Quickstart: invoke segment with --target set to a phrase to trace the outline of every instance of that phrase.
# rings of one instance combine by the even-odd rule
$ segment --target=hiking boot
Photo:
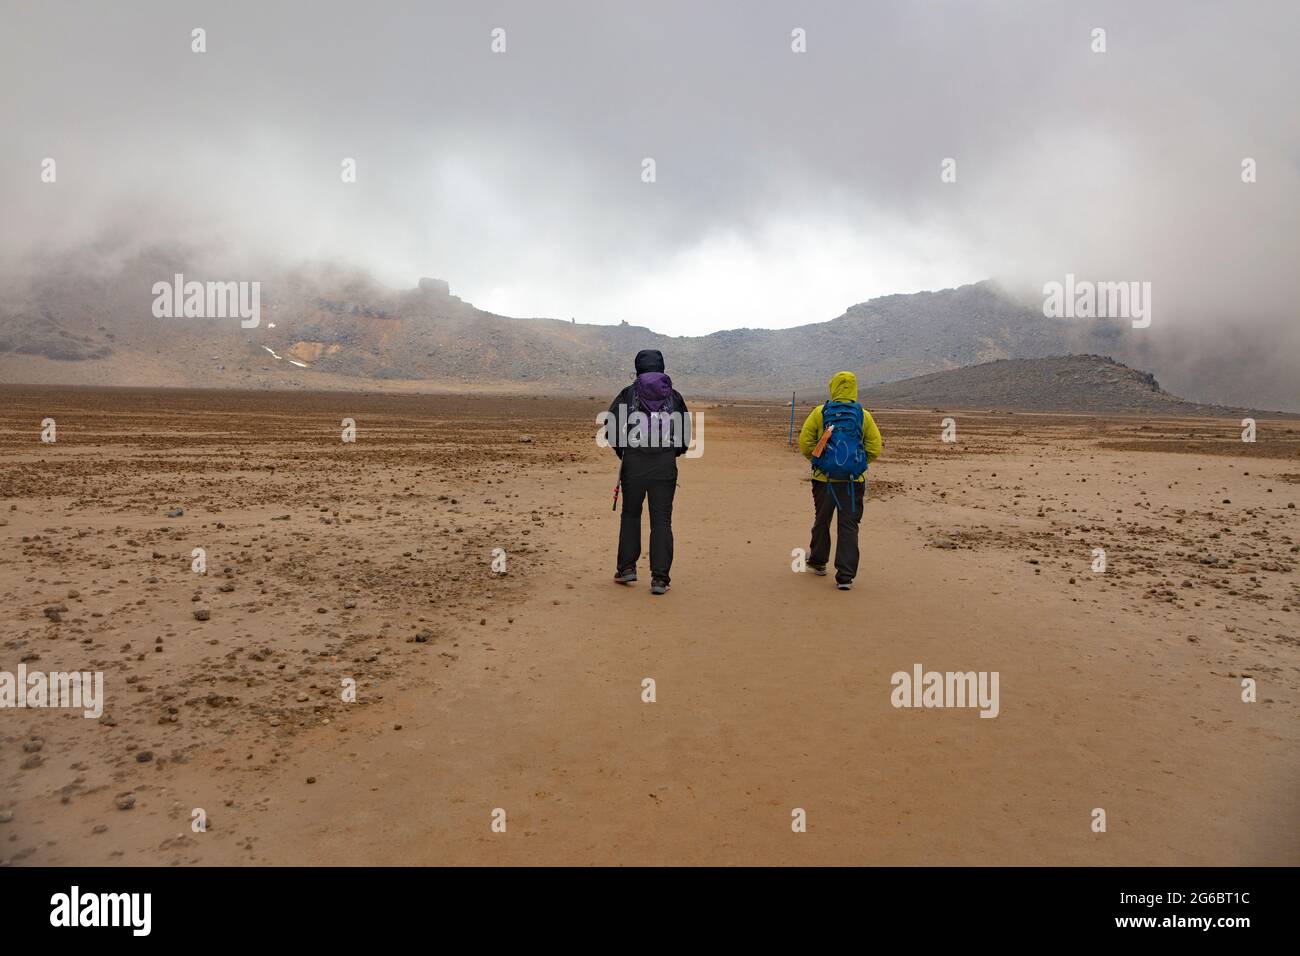
[[[662,579],[652,578],[650,593],[656,595],[665,594],[669,587],[668,583]]]
[[[629,567],[615,573],[614,582],[620,584],[629,584],[633,583],[637,580],[637,576],[635,567]]]
[[[837,581],[837,589],[844,591],[852,590],[852,581]]]
[[[808,565],[816,576],[825,576],[828,574],[826,565]]]

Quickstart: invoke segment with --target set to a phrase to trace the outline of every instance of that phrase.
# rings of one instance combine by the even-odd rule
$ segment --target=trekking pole
[[[791,448],[793,445],[793,432],[795,409],[795,394],[793,391],[790,405],[791,409],[789,437],[788,443]]]
[[[613,502],[611,510],[616,511],[617,509],[618,499],[621,486],[621,480],[616,485],[613,492]]]

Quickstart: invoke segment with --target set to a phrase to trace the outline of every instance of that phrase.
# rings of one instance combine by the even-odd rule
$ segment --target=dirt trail
[[[176,764],[145,801],[154,811],[115,815],[100,842],[80,838],[103,813],[86,805],[64,811],[61,839],[31,862],[371,863],[852,864],[1294,864],[1300,861],[1296,647],[1240,644],[1223,610],[1145,603],[1137,590],[1089,580],[1089,546],[1026,563],[1027,550],[996,543],[1046,525],[1039,512],[1011,513],[1007,489],[1017,483],[1056,491],[1091,466],[1095,484],[1121,471],[1090,453],[1041,453],[1026,447],[1000,458],[890,457],[890,430],[864,520],[862,568],[854,591],[837,592],[832,579],[791,572],[791,549],[806,546],[811,507],[804,462],[745,421],[709,425],[705,456],[683,463],[675,517],[677,557],[668,596],[610,584],[617,519],[609,510],[613,456],[591,447],[570,462],[514,476],[510,508],[560,513],[545,525],[546,556],[530,565],[527,589],[486,602],[482,625],[471,621],[454,649],[436,647],[385,683],[382,697],[286,744],[241,734]],[[894,709],[889,677],[917,663],[929,670],[1000,672],[1000,715],[982,720],[975,709]],[[1228,460],[1112,453],[1174,496],[1172,480],[1230,480]],[[1242,704],[1237,674],[1259,666],[1261,704]],[[189,807],[208,808],[210,832],[189,833]],[[936,527],[958,542],[966,535],[980,546],[933,547]],[[490,832],[493,808],[506,810],[507,833]],[[791,832],[792,809],[807,811],[807,833]],[[1107,833],[1091,832],[1092,810],[1106,809]],[[656,681],[657,701],[642,702],[642,680]],[[1104,538],[1121,562],[1124,549],[1113,530]]]
[[[1296,863],[1296,734],[1239,702],[1236,683],[1204,673],[1200,654],[1174,642],[1159,624],[1111,624],[1104,610],[1084,609],[1039,577],[1011,574],[1011,562],[924,549],[913,530],[920,509],[898,498],[868,503],[861,584],[846,595],[825,579],[790,571],[790,550],[805,545],[810,506],[803,465],[765,442],[718,436],[701,459],[684,463],[677,516],[678,559],[669,596],[608,585],[614,516],[587,519],[564,538],[575,542],[520,615],[531,622],[500,664],[426,723],[435,740],[393,754],[391,774],[340,783],[319,806],[311,806],[313,859],[419,862],[792,863]],[[889,703],[890,675],[916,662],[939,670],[1000,670],[1002,714],[983,720],[972,710],[896,710]],[[576,481],[572,494],[599,503],[608,477]],[[323,822],[374,803],[364,822],[338,831]],[[488,810],[506,807],[511,826],[506,838],[488,833]],[[378,825],[392,840],[364,850],[356,842]],[[791,809],[808,811],[808,833],[791,833]],[[1108,833],[1089,829],[1093,807],[1107,809]],[[640,701],[643,677],[657,681],[657,702]]]

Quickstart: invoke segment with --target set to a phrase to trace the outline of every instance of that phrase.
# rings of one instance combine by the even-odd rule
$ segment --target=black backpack
[[[627,403],[629,410],[629,417],[634,412],[640,412],[647,417],[648,427],[653,428],[654,416],[661,415],[668,415],[668,440],[664,441],[662,434],[658,444],[631,446],[651,450],[658,450],[667,448],[676,449],[684,447],[683,424],[680,415],[675,418],[670,416],[678,412],[676,389],[671,390],[662,408],[657,413],[642,408],[635,383],[629,386],[631,401]]]

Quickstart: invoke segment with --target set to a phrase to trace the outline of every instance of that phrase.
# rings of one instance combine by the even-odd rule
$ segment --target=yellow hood
[[[829,392],[831,401],[858,401],[858,388],[856,378],[852,372],[840,371],[833,376],[829,384]]]

